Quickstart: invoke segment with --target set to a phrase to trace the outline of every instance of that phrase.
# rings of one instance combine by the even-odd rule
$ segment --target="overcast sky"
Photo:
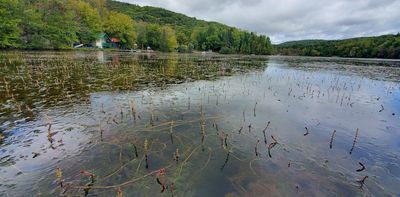
[[[310,39],[336,39],[363,36],[377,35],[400,32],[400,0],[282,0],[278,1],[274,0],[118,0],[140,5],[146,5],[160,7],[201,19],[219,22],[246,30],[251,31],[270,36],[273,43],[278,43],[291,40]]]

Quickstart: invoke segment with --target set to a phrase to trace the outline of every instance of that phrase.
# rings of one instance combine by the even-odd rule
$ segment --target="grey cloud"
[[[272,41],[276,43],[292,40],[307,39],[339,39],[360,36],[368,36],[400,32],[400,0],[304,0],[283,0],[279,1],[269,0],[166,0],[120,0],[127,2],[140,5],[147,5],[161,7],[188,15],[207,20],[216,21],[243,29],[270,36]]]

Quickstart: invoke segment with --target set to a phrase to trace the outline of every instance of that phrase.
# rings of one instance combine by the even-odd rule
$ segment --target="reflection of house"
[[[95,44],[97,48],[119,48],[121,40],[118,38],[114,38],[116,37],[111,38],[105,33],[100,33],[97,39]]]

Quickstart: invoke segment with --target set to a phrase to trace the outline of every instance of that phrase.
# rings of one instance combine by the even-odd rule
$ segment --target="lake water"
[[[400,196],[400,62],[392,60],[377,60],[330,58],[204,55],[198,54],[143,54],[108,52],[0,52],[0,196],[117,196],[119,192],[124,196],[268,196]]]

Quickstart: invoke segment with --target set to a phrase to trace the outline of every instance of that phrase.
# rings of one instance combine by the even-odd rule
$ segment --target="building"
[[[104,48],[109,48],[109,44],[111,41],[109,37],[106,33],[100,33],[98,36],[98,37],[95,44],[96,47],[101,49]]]
[[[111,43],[109,44],[111,44],[110,48],[120,48],[120,44],[121,40],[118,38],[112,37],[111,39]]]
[[[114,37],[110,38],[106,33],[100,33],[96,41],[95,45],[96,47],[101,49],[106,48],[120,48],[121,40],[118,38]]]

